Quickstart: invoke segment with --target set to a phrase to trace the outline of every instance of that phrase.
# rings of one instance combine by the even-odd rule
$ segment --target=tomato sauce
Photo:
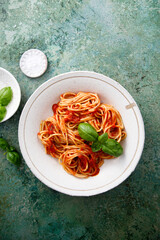
[[[80,164],[83,170],[84,169],[86,168],[87,161],[87,158],[85,156],[81,155],[78,156],[80,160]]]
[[[49,134],[53,134],[53,124],[50,123],[48,126],[48,132]]]
[[[74,112],[70,111],[66,111],[67,117],[66,115],[65,121],[70,121],[76,123],[78,123],[80,121],[81,117],[76,115],[75,114]]]
[[[52,106],[52,110],[54,114],[55,114],[58,107],[58,104],[53,104]]]
[[[54,144],[52,144],[52,145],[48,147],[50,152],[52,153],[56,153],[57,150]]]

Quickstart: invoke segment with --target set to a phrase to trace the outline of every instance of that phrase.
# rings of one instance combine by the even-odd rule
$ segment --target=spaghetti
[[[114,157],[106,153],[101,150],[97,152],[92,152],[91,144],[80,137],[78,131],[78,127],[79,123],[83,122],[87,122],[93,126],[100,135],[107,132],[109,138],[114,139],[119,142],[125,138],[126,134],[120,113],[116,109],[110,105],[100,103],[100,100],[97,94],[88,92],[80,92],[78,93],[68,92],[60,95],[60,102],[52,106],[53,114],[54,115],[41,122],[40,126],[40,130],[38,136],[42,142],[45,148],[46,153],[51,155],[53,157],[58,158],[60,163],[63,167],[68,173],[80,178],[84,178],[97,175],[105,159],[109,159]]]

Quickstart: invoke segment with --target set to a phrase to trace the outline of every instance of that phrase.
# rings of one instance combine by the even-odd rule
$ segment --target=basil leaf
[[[15,165],[19,166],[21,162],[20,157],[20,155],[16,152],[9,152],[11,151],[7,152],[7,153],[6,157],[8,161],[9,161]]]
[[[9,145],[7,141],[5,139],[1,138],[0,139],[0,148],[4,150],[8,150],[9,149]]]
[[[5,107],[1,105],[0,106],[0,123],[4,118],[5,116],[7,111]]]
[[[112,156],[118,157],[119,156],[123,153],[123,149],[121,145],[116,140],[112,139],[108,139],[105,143],[102,144],[102,150],[106,153],[107,153]]]
[[[10,153],[11,152],[16,151],[15,147],[11,146],[9,148]]]
[[[93,144],[91,146],[92,151],[95,152],[99,151],[101,148],[101,143],[97,141],[93,142]]]
[[[78,126],[78,130],[80,137],[87,141],[89,141],[93,142],[97,140],[99,135],[98,134],[94,128],[88,123],[80,123]]]
[[[11,100],[12,98],[13,93],[11,87],[5,87],[1,89],[0,92],[0,104],[3,106],[7,106]]]
[[[101,143],[102,143],[106,142],[108,138],[108,135],[109,134],[105,133],[103,134],[98,137],[98,141]]]

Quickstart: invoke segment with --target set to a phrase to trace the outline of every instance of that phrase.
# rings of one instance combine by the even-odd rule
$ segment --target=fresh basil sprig
[[[6,151],[6,156],[7,160],[14,164],[15,165],[19,166],[21,162],[20,156],[18,152],[16,151],[15,147],[9,145],[7,141],[5,139],[1,138],[0,139],[0,148],[5,151]]]
[[[11,87],[5,87],[1,89],[0,92],[0,122],[3,120],[6,114],[7,110],[6,111],[6,106],[9,104],[12,99],[13,93]]]
[[[84,140],[93,142],[91,146],[93,152],[96,152],[102,149],[102,151],[112,156],[118,157],[119,156],[123,153],[123,149],[121,145],[114,139],[110,139],[109,140],[107,132],[99,136],[95,129],[88,123],[80,123],[78,127],[78,130],[79,134]]]

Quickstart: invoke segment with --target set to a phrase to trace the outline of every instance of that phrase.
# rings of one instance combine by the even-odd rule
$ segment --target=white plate
[[[21,98],[21,93],[19,85],[17,81],[13,75],[9,72],[6,70],[2,68],[0,68],[0,89],[1,89],[5,87],[9,87],[9,85],[12,89],[13,95],[11,102],[6,106],[7,112],[4,118],[0,123],[1,123],[9,119],[17,110],[19,106]]]
[[[22,112],[19,124],[19,143],[24,158],[27,164],[35,176],[41,181],[49,187],[60,192],[70,195],[81,196],[86,196],[95,195],[109,190],[115,187],[124,181],[134,170],[141,156],[144,144],[144,126],[142,117],[139,109],[136,103],[130,94],[117,82],[103,75],[92,72],[84,72],[73,72],[67,73],[54,77],[43,84],[35,91],[29,99]],[[37,136],[41,120],[45,120],[47,117],[52,116],[52,105],[58,102],[61,94],[68,91],[79,92],[79,91],[96,92],[99,96],[102,102],[113,105],[121,114],[127,134],[127,138],[123,142],[124,154],[117,158],[106,161],[100,169],[100,173],[96,176],[85,179],[79,179],[65,172],[61,165],[58,163],[57,159],[45,154],[44,148]]]

